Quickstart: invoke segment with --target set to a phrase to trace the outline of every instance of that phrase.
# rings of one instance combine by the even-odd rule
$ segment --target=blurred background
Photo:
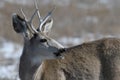
[[[98,39],[105,37],[120,37],[120,0],[38,0],[39,8],[41,15],[44,17],[47,13],[49,11],[53,8],[54,4],[56,6],[56,10],[53,12],[52,17],[54,20],[53,27],[50,36],[58,41],[63,45],[66,47],[69,47],[75,45],[80,44],[84,42],[90,41]],[[23,39],[21,35],[16,33],[13,29],[12,22],[12,18],[11,18],[13,13],[17,13],[20,15],[21,15],[20,10],[20,8],[23,8],[28,18],[32,15],[35,9],[34,2],[33,0],[0,0],[0,80],[16,80],[16,79],[18,72],[19,57],[20,57],[23,47]]]

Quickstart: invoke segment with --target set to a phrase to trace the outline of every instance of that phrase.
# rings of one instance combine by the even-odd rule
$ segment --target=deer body
[[[48,60],[44,61],[41,66],[40,66],[36,72],[34,80],[120,80],[120,39],[112,38],[106,38],[104,39],[103,39],[91,42],[81,44],[81,45],[69,48],[64,52],[62,54],[64,55],[64,59]]]

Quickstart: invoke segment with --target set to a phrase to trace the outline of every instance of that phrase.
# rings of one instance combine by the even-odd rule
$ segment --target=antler
[[[36,9],[32,16],[31,16],[30,20],[28,20],[22,8],[21,11],[21,12],[25,20],[28,24],[30,27],[30,31],[33,33],[38,33],[43,31],[41,30],[43,25],[44,25],[44,24],[50,17],[52,13],[55,9],[55,7],[50,11],[48,13],[43,20],[42,17],[40,15],[39,9],[38,8],[37,1],[35,0],[35,5]],[[39,21],[39,25],[37,29],[37,31],[35,28],[32,23],[33,19],[36,14],[37,14]],[[31,29],[32,29],[32,30],[31,31]]]
[[[35,0],[35,6],[38,11],[37,10],[37,15],[40,22],[39,24],[41,24],[43,20],[41,16],[40,15],[39,8],[38,10],[37,0]]]
[[[40,21],[39,27],[36,29],[39,31],[41,31],[42,27],[44,24],[50,17],[52,13],[55,9],[55,7],[49,12],[48,13],[44,19],[43,19],[40,17],[38,17]],[[38,10],[37,14],[39,15],[40,14]]]
[[[22,8],[21,7],[21,12],[23,16],[26,21],[28,20]]]
[[[35,29],[35,27],[33,26],[32,21],[38,10],[37,8],[31,17],[30,20],[28,20],[22,8],[21,8],[21,12],[25,20],[32,29],[32,30],[34,30],[32,31],[30,30],[32,33],[38,33],[38,31]],[[35,31],[33,32],[33,31]]]

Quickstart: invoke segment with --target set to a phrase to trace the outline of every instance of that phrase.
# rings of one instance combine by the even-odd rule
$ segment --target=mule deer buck
[[[17,33],[23,33],[24,35],[24,48],[23,53],[20,60],[20,68],[19,73],[20,71],[20,76],[21,80],[120,80],[120,39],[114,38],[106,38],[90,42],[84,43],[80,45],[68,48],[64,51],[58,50],[65,48],[58,43],[52,39],[50,38],[45,34],[42,32],[47,32],[43,30],[48,27],[48,28],[52,26],[52,24],[50,17],[43,20],[40,19],[40,15],[39,18],[41,21],[40,27],[38,29],[40,30],[36,30],[26,19],[22,19],[21,17],[16,14],[14,14],[13,17],[13,24],[14,28]],[[27,28],[31,33],[33,31],[35,33],[30,37],[27,36],[29,36],[27,33]],[[36,13],[39,15],[39,11],[37,9],[36,11],[32,18],[33,18]],[[56,58],[59,57],[59,55],[63,56],[65,58]],[[31,32],[30,29],[28,28],[32,28],[32,30]],[[50,21],[47,20],[49,20],[50,18]]]
[[[18,33],[22,33],[24,38],[24,46],[23,50],[22,55],[20,58],[19,72],[19,76],[21,80],[32,80],[32,76],[39,66],[43,60],[50,59],[61,58],[61,56],[57,56],[54,54],[52,54],[58,51],[63,51],[64,49],[64,47],[59,43],[53,39],[51,38],[47,35],[50,30],[51,30],[53,22],[53,19],[51,18],[50,17],[54,9],[54,7],[43,20],[42,16],[41,18],[39,11],[38,13],[38,8],[36,3],[36,9],[34,13],[30,19],[30,20],[27,19],[25,14],[24,13],[22,9],[21,8],[22,15],[23,13],[24,18],[22,18],[18,15],[15,12],[12,16],[14,30]],[[39,27],[37,29],[32,25],[32,21],[34,17],[37,13],[38,16],[40,21]]]

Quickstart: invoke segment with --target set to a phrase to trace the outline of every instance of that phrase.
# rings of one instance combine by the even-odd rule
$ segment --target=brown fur
[[[91,42],[85,43],[82,44],[74,47],[68,48],[65,52],[61,53],[64,57],[64,59],[48,60],[44,61],[42,64],[42,69],[41,67],[42,72],[41,72],[39,67],[38,70],[37,69],[34,80],[120,80],[120,39],[112,38],[106,38],[104,39],[103,39]]]

